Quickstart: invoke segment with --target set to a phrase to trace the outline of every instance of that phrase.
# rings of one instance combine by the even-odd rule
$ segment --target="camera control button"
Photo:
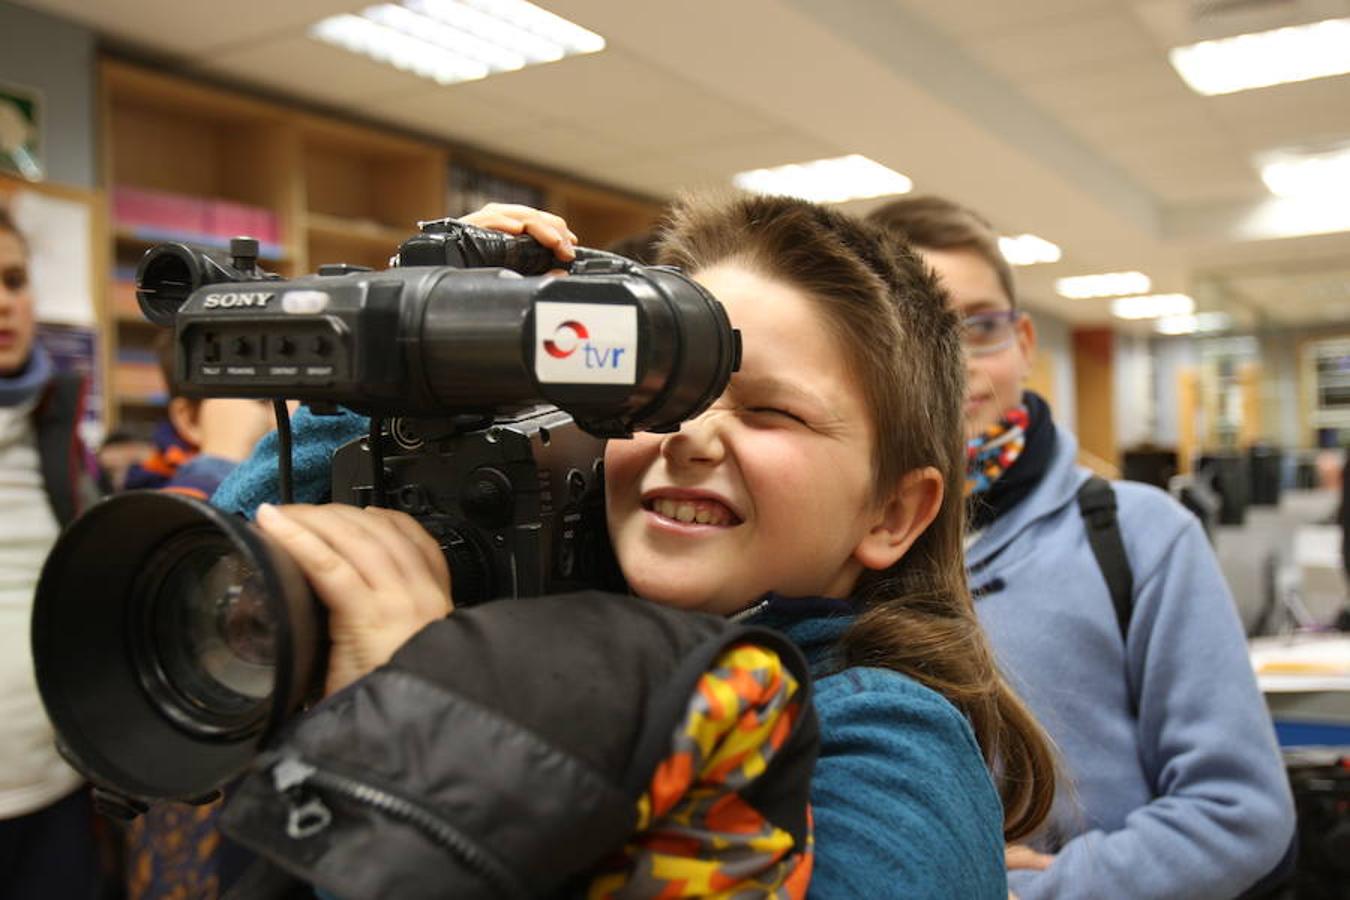
[[[282,294],[281,307],[285,313],[297,315],[308,315],[320,313],[329,305],[331,298],[327,292],[316,290],[293,290]]]

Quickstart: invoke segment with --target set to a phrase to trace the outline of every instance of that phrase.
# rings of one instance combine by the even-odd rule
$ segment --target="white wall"
[[[1189,337],[1173,337],[1169,338],[1156,338],[1151,341],[1153,361],[1153,373],[1152,406],[1154,410],[1154,441],[1162,446],[1175,447],[1179,440],[1179,407],[1176,394],[1178,373],[1183,367],[1197,367],[1199,358],[1195,341]]]
[[[1150,337],[1117,333],[1114,340],[1113,383],[1112,397],[1116,447],[1120,451],[1145,442],[1156,442],[1158,405],[1155,396],[1155,370]]]
[[[1049,360],[1052,368],[1055,399],[1053,414],[1057,423],[1071,431],[1076,428],[1076,397],[1071,330],[1067,323],[1043,312],[1028,310],[1037,332],[1038,348],[1037,352]]]
[[[1310,332],[1273,332],[1259,335],[1261,371],[1261,398],[1262,436],[1284,448],[1312,446],[1313,435],[1301,433],[1299,419],[1299,375],[1298,344],[1303,338],[1312,336]]]

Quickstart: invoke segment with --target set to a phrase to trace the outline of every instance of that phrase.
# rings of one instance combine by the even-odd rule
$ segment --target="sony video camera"
[[[228,255],[171,243],[148,250],[137,272],[138,300],[147,319],[174,330],[174,393],[190,397],[264,397],[277,401],[280,495],[290,497],[290,440],[283,400],[299,399],[321,413],[343,407],[372,418],[369,435],[342,446],[331,459],[332,500],[406,510],[440,542],[452,570],[455,605],[621,584],[604,529],[602,442],[644,430],[673,430],[719,397],[739,362],[739,338],[716,299],[674,268],[641,266],[622,257],[582,248],[564,276],[550,252],[533,241],[439,219],[402,244],[389,270],[323,265],[315,275],[286,280],[257,268],[257,242],[236,238]],[[101,790],[104,801],[131,815],[149,801],[202,799],[242,771],[255,753],[314,692],[326,668],[323,612],[293,561],[242,519],[174,493],[132,491],[97,504],[68,528],[49,555],[37,590],[32,645],[40,692],[67,758]]]

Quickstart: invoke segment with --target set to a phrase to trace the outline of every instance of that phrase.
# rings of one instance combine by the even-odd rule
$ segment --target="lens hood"
[[[32,629],[33,655],[39,692],[67,760],[100,788],[143,802],[198,799],[211,793],[241,772],[272,735],[300,707],[322,674],[323,630],[316,601],[294,562],[243,520],[194,499],[169,492],[133,491],[100,502],[75,521],[60,537],[44,565],[36,593]],[[216,694],[179,687],[183,667],[192,668],[192,625],[201,633],[203,616],[192,619],[193,606],[206,608],[207,631],[223,623],[210,621],[212,599],[240,597],[238,584],[211,595],[211,570],[199,563],[202,558],[229,562],[226,573],[248,572],[247,598],[260,608],[244,624],[266,634],[245,634],[237,640],[245,649],[266,644],[265,665],[253,665],[239,695],[202,674],[197,680],[214,686]],[[227,650],[228,636],[202,652],[201,671],[210,672]],[[212,702],[223,695],[232,699],[233,707]],[[214,582],[223,581],[217,566]]]

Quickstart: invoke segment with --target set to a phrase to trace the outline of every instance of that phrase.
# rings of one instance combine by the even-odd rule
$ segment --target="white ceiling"
[[[1137,268],[1150,273],[1159,291],[1191,291],[1205,307],[1230,305],[1249,318],[1274,324],[1350,324],[1350,206],[1325,214],[1320,234],[1288,237],[1291,205],[1268,197],[1252,158],[1273,149],[1350,143],[1350,75],[1205,99],[1191,92],[1166,62],[1167,47],[1220,33],[1350,14],[1350,0],[707,0],[542,0],[542,5],[606,37],[605,51],[446,88],[308,39],[305,28],[322,17],[367,5],[343,0],[234,0],[227,16],[204,0],[19,0],[28,6],[89,25],[121,46],[141,49],[173,68],[261,88],[518,158],[647,195],[664,196],[683,188],[725,184],[736,171],[851,152],[864,153],[914,178],[916,190],[951,195],[983,210],[1005,233],[1036,232],[1065,248],[1062,262],[1018,271],[1026,301],[1075,322],[1107,321],[1107,301],[1063,301],[1050,287],[1062,275]]]

